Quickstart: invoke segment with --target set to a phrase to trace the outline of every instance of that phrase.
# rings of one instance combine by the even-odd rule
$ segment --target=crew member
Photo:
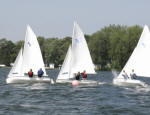
[[[28,73],[29,77],[33,77],[33,73],[31,68],[30,71]]]
[[[75,80],[80,80],[80,72],[78,72],[75,77],[77,79]]]
[[[82,74],[82,76],[85,80],[87,77],[87,75],[85,69]]]
[[[132,69],[132,73],[130,74],[131,78],[132,79],[136,79],[137,77],[138,76],[134,73],[134,69]]]
[[[44,73],[41,67],[38,71],[38,77],[42,77]]]
[[[121,75],[125,78],[124,79],[128,80],[126,79],[130,79],[129,78],[126,72],[124,71],[126,70],[123,70],[123,74]]]

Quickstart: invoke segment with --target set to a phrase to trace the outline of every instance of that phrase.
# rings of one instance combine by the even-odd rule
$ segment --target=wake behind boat
[[[95,85],[99,83],[98,81],[91,80],[87,80],[83,79],[81,80],[77,80],[79,84],[83,84],[81,85],[87,84],[91,84]],[[72,79],[64,80],[60,79],[62,80],[57,80],[57,83],[73,83],[75,80],[74,79],[70,80]]]
[[[117,85],[124,86],[141,86],[145,87],[148,85],[146,83],[139,80],[133,79],[128,79],[120,78],[116,78],[118,79],[113,79],[113,83]]]
[[[14,65],[11,70],[6,80],[6,83],[22,83],[39,82],[49,82],[50,84],[51,80],[50,77],[47,76],[41,52],[36,36],[28,24],[27,28],[25,40],[24,46],[24,50],[22,50],[22,47],[15,61]],[[32,69],[33,71],[33,77],[30,77],[26,74]],[[43,73],[42,77],[38,77],[38,71],[40,68],[43,72]]]
[[[86,41],[84,37],[84,35],[79,26],[75,21],[74,24],[72,40],[72,45],[69,46],[66,56],[61,69],[58,75],[56,82],[59,83],[72,83],[73,79],[75,78],[75,74],[78,72],[82,73],[85,70],[87,74],[96,74],[95,69],[94,71],[94,66]],[[85,80],[78,81],[81,83],[97,83],[97,81]]]
[[[148,53],[150,50],[150,33],[148,28],[145,24],[145,26],[142,33],[137,45],[134,50],[126,64],[120,73],[118,77],[114,78],[113,83],[117,85],[138,85],[145,86],[146,83],[143,82],[139,80],[135,79],[132,78],[132,77],[134,73],[137,77],[139,76],[150,77],[150,73],[149,69],[150,65],[150,54]]]

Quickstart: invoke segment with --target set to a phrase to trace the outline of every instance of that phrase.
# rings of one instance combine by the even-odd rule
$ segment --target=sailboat
[[[56,82],[62,83],[66,83],[67,82],[72,83],[73,80],[75,76],[75,73],[80,72],[80,73],[84,71],[85,70],[87,74],[96,74],[95,70],[94,69],[94,64],[93,64],[91,56],[85,39],[84,35],[82,31],[77,23],[78,22],[74,22],[73,34],[72,39],[72,45],[69,46],[66,56],[61,69],[58,75]],[[96,81],[88,80],[81,80],[83,83],[96,83]]]
[[[113,83],[119,85],[138,85],[143,86],[147,85],[143,82],[139,80],[133,79],[132,80],[130,75],[132,72],[133,69],[134,71],[135,72],[137,76],[142,77],[150,77],[150,70],[149,72],[150,64],[150,52],[149,54],[150,50],[150,33],[148,28],[149,27],[145,25],[142,33],[137,45],[134,50],[126,64],[120,73],[118,77],[114,78]],[[125,71],[129,78],[130,79],[125,79],[123,76],[123,75]]]
[[[26,35],[25,38],[24,49],[22,52],[22,47],[15,61],[14,65],[11,70],[6,80],[6,83],[21,83],[38,82],[50,82],[51,80],[47,75],[45,69],[43,60],[41,52],[37,39],[36,35],[34,33],[29,25],[27,25]],[[37,73],[40,68],[42,69],[44,73],[43,77],[39,78],[37,75]],[[34,74],[35,75],[31,78],[29,78],[28,74],[27,74],[30,69],[32,69]]]

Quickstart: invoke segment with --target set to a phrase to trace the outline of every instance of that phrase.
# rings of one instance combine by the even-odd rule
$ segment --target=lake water
[[[5,81],[7,75],[10,69],[5,69],[1,68],[0,71],[0,114],[5,115],[62,115],[150,115],[150,86],[145,88],[139,87],[122,87],[113,85],[112,82],[113,76],[111,72],[98,72],[97,75],[88,76],[88,79],[96,80],[102,82],[98,85],[85,85],[73,86],[70,84],[43,84],[39,83],[33,84],[11,84],[7,85]],[[48,70],[48,75],[52,76],[55,80],[59,70]],[[150,84],[150,79],[143,79],[148,83]]]

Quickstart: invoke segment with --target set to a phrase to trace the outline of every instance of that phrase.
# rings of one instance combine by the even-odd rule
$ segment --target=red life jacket
[[[87,74],[84,72],[82,73],[83,77],[83,78],[87,78]]]
[[[33,72],[28,72],[29,77],[30,76],[33,76]]]

